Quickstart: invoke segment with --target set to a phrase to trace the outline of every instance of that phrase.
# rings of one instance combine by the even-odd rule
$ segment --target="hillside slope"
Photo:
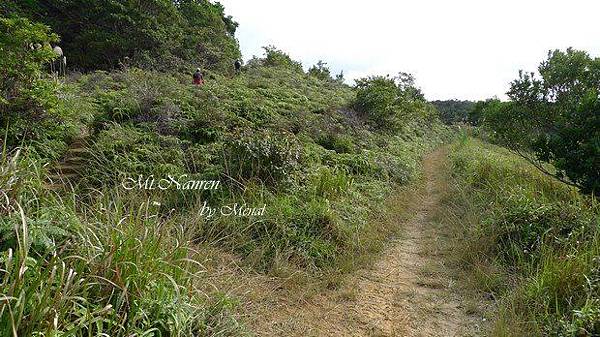
[[[105,333],[115,337],[142,333],[169,336],[208,335],[241,335],[245,330],[231,314],[235,301],[210,285],[207,262],[222,254],[235,254],[245,267],[267,275],[283,265],[313,279],[344,273],[362,264],[370,252],[380,250],[392,228],[383,228],[369,219],[385,211],[382,202],[394,189],[418,176],[420,157],[451,134],[435,117],[435,112],[426,102],[409,100],[393,103],[404,108],[386,112],[386,118],[395,118],[393,130],[371,122],[368,111],[353,111],[355,96],[353,89],[332,79],[307,75],[282,52],[270,49],[264,59],[254,59],[239,76],[208,75],[205,87],[191,86],[189,75],[170,74],[132,68],[120,71],[74,74],[64,83],[56,83],[52,93],[60,98],[42,113],[37,113],[6,119],[10,126],[2,162],[2,185],[7,197],[2,217],[5,281],[1,292],[11,298],[0,317],[0,329],[23,335],[47,333],[82,335]],[[217,189],[182,189],[169,182],[169,188],[147,188],[146,182],[163,180],[220,182]],[[206,209],[255,209],[244,215],[207,216]],[[10,273],[26,265],[25,273]],[[57,177],[53,170],[62,169]]]

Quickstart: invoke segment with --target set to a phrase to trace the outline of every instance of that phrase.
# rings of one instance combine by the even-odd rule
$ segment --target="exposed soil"
[[[392,241],[371,268],[362,270],[350,275],[342,288],[303,296],[291,296],[290,292],[270,278],[263,276],[255,276],[244,285],[232,279],[232,284],[238,284],[237,295],[245,301],[244,306],[249,315],[244,319],[257,336],[477,336],[479,317],[474,316],[467,303],[458,293],[445,265],[439,237],[439,227],[432,225],[431,218],[439,206],[441,196],[445,186],[442,169],[446,154],[443,148],[424,158],[424,182],[411,203],[409,220],[402,225],[402,235]]]

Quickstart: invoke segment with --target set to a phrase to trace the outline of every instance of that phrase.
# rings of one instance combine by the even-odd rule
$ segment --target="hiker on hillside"
[[[242,64],[240,60],[239,59],[235,61],[234,65],[235,69],[235,73],[238,74],[242,71],[241,70]]]
[[[204,81],[202,73],[200,69],[201,68],[197,68],[195,73],[193,75],[193,84],[196,85],[202,86],[204,83]]]

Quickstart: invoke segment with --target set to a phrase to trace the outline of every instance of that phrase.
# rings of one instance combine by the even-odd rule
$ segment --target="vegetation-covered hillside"
[[[242,66],[233,62],[241,57],[235,34],[238,25],[219,3],[205,0],[89,1],[67,0],[7,1],[0,2],[0,331],[0,336],[241,336],[257,334],[261,303],[294,317],[270,322],[276,336],[303,328],[299,322],[320,325],[320,331],[392,335],[408,330],[454,335],[460,326],[498,336],[600,336],[599,208],[595,198],[600,182],[600,59],[572,49],[551,52],[539,68],[540,76],[523,73],[512,83],[508,102],[427,101],[410,74],[365,77],[348,86],[321,61],[305,71],[302,64],[272,45]],[[358,277],[357,288],[340,292],[349,273],[372,266],[373,258],[382,252],[392,254]],[[494,319],[489,330],[471,322],[484,322],[476,309],[483,302]],[[481,138],[456,140],[453,124],[472,124],[466,129]],[[321,294],[304,315],[293,307],[316,293]],[[455,288],[469,289],[477,305],[465,305]],[[272,289],[254,294],[250,284],[254,281],[274,284]],[[452,139],[455,143],[429,155],[422,177],[421,157]],[[200,66],[203,80],[192,85],[192,71]],[[412,214],[411,220],[399,220],[402,210]],[[242,293],[231,289],[240,283],[249,288]],[[56,73],[67,61],[67,74]],[[441,244],[451,242],[447,255]],[[235,267],[220,265],[227,258]],[[441,174],[446,160],[448,175]]]
[[[284,264],[309,275],[346,272],[358,266],[361,255],[378,250],[391,230],[368,220],[383,212],[382,201],[397,187],[417,177],[420,156],[449,136],[449,130],[438,121],[435,109],[421,99],[410,84],[390,78],[368,78],[356,90],[331,78],[322,65],[308,74],[282,51],[269,47],[264,58],[252,59],[238,76],[212,67],[203,86],[192,86],[189,73],[161,72],[162,66],[143,69],[133,66],[147,60],[160,63],[175,57],[205,65],[228,64],[238,53],[233,41],[234,24],[223,16],[222,7],[201,1],[175,3],[158,1],[153,5],[159,17],[133,4],[64,2],[6,3],[1,6],[12,15],[0,19],[0,43],[3,53],[2,94],[0,104],[3,133],[0,179],[3,203],[0,213],[0,246],[2,253],[0,331],[17,336],[83,336],[103,334],[113,336],[164,336],[241,335],[245,330],[230,313],[235,301],[207,284],[204,263],[215,251],[236,254],[248,268],[264,273]],[[199,47],[191,58],[180,53],[188,42],[169,38],[163,34],[186,34],[190,21],[176,15],[181,6],[190,6],[211,17],[193,24],[193,30],[221,36],[210,48],[234,48],[234,53],[214,55]],[[65,80],[54,80],[44,70],[54,56],[46,44],[60,40],[49,28],[30,20],[41,20],[63,35],[61,43],[77,67],[87,73],[72,72]],[[184,183],[197,181],[220,182],[215,189],[188,189]],[[127,24],[146,21],[155,24],[133,32]],[[229,213],[210,216],[209,208],[217,210],[227,207]],[[72,31],[71,24],[85,24],[85,33]],[[126,55],[134,62],[112,69]],[[110,39],[100,38],[116,25]],[[29,48],[37,42],[42,48]]]

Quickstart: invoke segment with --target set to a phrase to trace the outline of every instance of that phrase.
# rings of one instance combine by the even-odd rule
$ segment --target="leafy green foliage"
[[[249,62],[250,65],[259,64],[270,67],[285,67],[297,72],[303,72],[302,64],[299,62],[292,59],[288,54],[274,46],[262,47],[265,51],[265,55],[264,59],[259,59],[255,58]]]
[[[463,123],[469,121],[469,116],[474,107],[475,102],[464,100],[466,101],[456,100],[450,100],[442,101],[438,100],[430,102],[438,109],[440,113],[440,117],[446,124]]]
[[[397,129],[401,124],[411,118],[417,118],[422,117],[414,113],[417,110],[423,111],[424,98],[420,90],[415,87],[414,79],[411,74],[401,73],[396,77],[392,78],[388,76],[377,76],[356,80],[356,90],[357,92],[355,106],[358,111],[362,113],[365,118],[379,128]],[[416,108],[420,105],[421,109]]]
[[[308,73],[309,75],[314,76],[320,79],[321,80],[333,80],[330,69],[327,67],[327,63],[326,63],[322,61],[318,61],[318,63],[310,68],[309,67]]]
[[[558,171],[554,174],[559,178],[579,186],[585,193],[595,192],[600,186],[600,113],[600,58],[591,58],[586,52],[569,49],[565,51],[555,51],[550,53],[547,60],[539,66],[540,79],[534,75],[521,72],[519,78],[511,83],[511,89],[508,94],[512,101],[504,104],[494,103],[484,110],[486,125],[496,133],[495,137],[500,143],[518,151],[532,151],[537,159],[551,163]]]
[[[2,109],[3,114],[9,110],[8,104],[12,103],[11,108],[22,107],[27,104],[44,108],[46,99],[33,95],[36,91],[36,86],[40,86],[42,70],[43,65],[53,60],[54,56],[48,44],[57,40],[56,35],[51,34],[49,28],[41,24],[33,23],[26,19],[14,17],[10,18],[0,18],[0,46],[3,56],[0,60],[0,66],[3,70],[0,84]],[[33,48],[36,43],[43,47],[37,49]]]
[[[57,103],[54,85],[45,79],[41,78],[43,66],[53,60],[54,55],[51,49],[47,46],[37,49],[32,48],[35,43],[42,45],[56,40],[56,36],[51,34],[46,26],[39,24],[35,24],[23,18],[0,18],[0,50],[3,56],[0,60],[0,66],[3,70],[0,79],[0,122],[3,127],[9,127],[8,135],[10,140],[26,137],[35,131],[29,129],[31,121],[43,119],[47,113],[55,107]]]
[[[48,27],[38,23],[33,23],[23,18],[12,17],[8,18],[0,18],[0,50],[3,56],[0,60],[0,66],[3,70],[0,74],[0,124],[5,131],[2,137],[6,137],[7,142],[6,146],[10,149],[22,144],[32,144],[42,157],[50,159],[59,157],[66,148],[66,143],[79,132],[80,127],[89,120],[90,102],[85,99],[74,99],[70,87],[51,80],[45,71],[56,56],[48,44],[57,40],[57,36],[51,33]],[[61,100],[57,95],[62,90]]]
[[[205,68],[222,71],[230,70],[235,59],[239,58],[240,54],[234,35],[238,24],[229,16],[225,16],[223,6],[204,0],[186,0],[182,1],[156,0],[137,2],[126,2],[110,0],[95,1],[55,0],[33,2],[11,1],[13,12],[47,24],[61,37],[61,44],[72,68],[84,70],[112,69],[120,65],[130,63],[156,69],[188,69],[194,65],[201,65]]]
[[[373,78],[365,79],[357,81],[357,101],[356,106],[357,110],[363,113],[370,112],[368,118],[380,127],[383,127],[390,124],[396,118],[396,106],[398,98],[398,89],[394,80],[386,77],[377,77]]]
[[[290,179],[292,174],[297,168],[301,152],[301,148],[296,139],[288,134],[275,134],[269,131],[260,131],[251,133],[233,134],[231,139],[226,140],[224,155],[224,165],[227,176],[231,177],[239,181],[246,181],[250,179],[258,179],[263,183],[270,186],[276,186],[279,182]]]
[[[467,116],[467,120],[471,125],[475,126],[479,126],[484,122],[485,116],[485,111],[490,104],[495,104],[500,101],[497,99],[488,99],[488,100],[476,102],[469,111]]]

